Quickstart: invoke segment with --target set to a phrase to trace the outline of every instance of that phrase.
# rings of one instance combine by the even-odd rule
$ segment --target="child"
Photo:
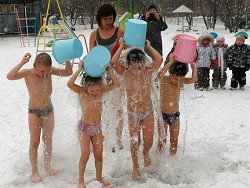
[[[181,38],[182,35],[186,35],[184,34],[178,34],[174,36],[173,35],[172,41],[173,39],[173,45],[170,51],[169,51],[167,56],[166,57],[165,61],[164,62],[164,66],[169,62],[169,58],[172,53],[174,52],[177,42],[180,36]]]
[[[242,35],[238,35],[237,37],[236,35],[236,40],[235,44],[234,44],[228,48],[228,66],[230,70],[232,70],[231,86],[230,90],[235,90],[237,89],[239,83],[239,89],[243,91],[245,90],[244,86],[246,85],[246,71],[248,71],[250,67],[250,49],[249,45],[245,44],[244,45],[245,39],[246,38]]]
[[[219,36],[216,38],[217,44],[214,45],[215,53],[216,51],[217,61],[218,63],[216,67],[214,67],[214,70],[212,76],[212,85],[213,89],[218,89],[219,84],[222,90],[225,90],[225,86],[227,78],[226,70],[227,68],[227,49],[228,45],[226,44],[225,43],[225,39],[223,36]]]
[[[133,171],[132,176],[133,180],[139,180],[140,178],[138,156],[138,150],[139,145],[138,141],[140,129],[142,129],[143,133],[143,139],[144,143],[143,147],[144,165],[146,167],[150,166],[151,162],[151,159],[149,155],[149,151],[153,144],[154,126],[153,105],[151,99],[151,79],[152,73],[158,70],[162,62],[162,57],[150,44],[150,43],[147,39],[146,44],[146,49],[152,54],[153,62],[148,68],[146,65],[146,55],[141,49],[132,48],[129,50],[124,63],[127,67],[124,66],[118,63],[118,60],[122,51],[124,47],[123,39],[122,38],[119,40],[120,46],[114,55],[111,61],[115,70],[120,74],[123,74],[125,83],[125,90],[128,98],[127,105],[128,113],[129,131],[131,139],[130,145],[133,167]]]
[[[215,62],[216,60],[216,55],[214,49],[211,45],[213,43],[214,39],[214,37],[210,34],[202,34],[198,39],[197,54],[197,58],[196,63],[198,80],[195,83],[195,89],[200,90],[198,91],[203,91],[203,89],[209,91],[212,89],[208,86],[210,86],[210,75],[211,61]]]
[[[163,119],[165,132],[167,135],[167,125],[169,126],[170,132],[170,154],[175,155],[177,151],[178,143],[178,139],[180,123],[179,116],[180,116],[179,107],[179,101],[180,91],[183,84],[189,84],[194,83],[197,79],[197,73],[195,63],[191,64],[192,70],[192,78],[185,78],[188,71],[188,64],[173,60],[173,54],[170,55],[170,61],[162,69],[159,73],[158,76],[161,81],[161,89],[160,94],[161,108]],[[162,144],[159,139],[158,146],[161,152]],[[163,76],[168,69],[170,76]],[[160,139],[162,133],[160,131],[159,136]],[[159,131],[162,129],[158,128]],[[166,140],[163,141],[166,143]]]
[[[43,181],[39,174],[37,164],[38,147],[40,142],[40,137],[41,131],[43,134],[42,138],[44,142],[44,158],[45,170],[51,175],[56,175],[57,171],[51,167],[52,149],[52,138],[54,127],[54,117],[53,106],[51,101],[52,87],[52,75],[61,76],[70,76],[72,73],[72,68],[69,61],[65,63],[65,69],[59,69],[52,66],[52,62],[51,58],[48,54],[44,53],[40,53],[35,59],[32,69],[24,69],[20,70],[22,66],[29,62],[31,55],[28,53],[26,53],[23,58],[21,62],[18,64],[8,73],[7,78],[10,80],[16,80],[24,78],[25,80],[29,95],[28,119],[29,125],[30,135],[30,139],[29,156],[32,169],[32,182],[37,183]]]
[[[90,150],[90,140],[93,146],[95,159],[96,171],[96,179],[105,186],[109,186],[111,184],[105,181],[102,176],[102,171],[103,161],[102,157],[103,149],[103,137],[101,127],[102,101],[102,97],[105,92],[108,92],[119,86],[118,80],[113,74],[110,68],[108,66],[107,71],[111,78],[112,82],[104,87],[103,82],[103,78],[101,77],[94,78],[84,74],[82,80],[82,86],[75,84],[75,81],[81,72],[83,68],[83,64],[81,61],[78,66],[78,70],[74,73],[68,82],[68,87],[75,92],[79,94],[80,98],[80,103],[82,112],[82,116],[78,126],[79,134],[79,138],[81,151],[81,155],[79,163],[79,188],[86,188],[84,180],[84,175],[87,162],[89,158]]]

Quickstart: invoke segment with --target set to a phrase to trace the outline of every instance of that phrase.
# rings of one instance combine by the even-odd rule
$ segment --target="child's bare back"
[[[179,109],[179,100],[180,90],[183,84],[184,84],[184,80],[177,83],[176,81],[171,79],[171,76],[164,76],[161,81],[161,103],[161,108],[162,112],[170,114],[177,112]]]

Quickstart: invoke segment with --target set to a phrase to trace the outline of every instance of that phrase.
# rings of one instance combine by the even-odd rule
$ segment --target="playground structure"
[[[25,47],[25,43],[27,43],[29,47],[30,45],[31,44],[29,43],[34,42],[34,47],[36,44],[36,38],[38,21],[39,19],[38,8],[36,8],[35,15],[36,16],[28,17],[27,14],[27,9],[25,4],[24,13],[24,17],[22,18],[20,18],[18,9],[16,7],[15,11],[16,15],[16,19],[18,30],[21,47]],[[33,41],[29,41],[32,40],[29,38],[33,37],[34,39]]]
[[[120,17],[118,21],[119,25],[120,28],[124,30],[125,30],[125,25],[126,27],[127,20],[133,18],[133,1],[131,0],[129,0],[129,12],[125,12],[122,17]],[[117,2],[116,11],[118,12],[121,6],[121,0],[118,0]]]
[[[72,38],[76,38],[83,37],[83,39],[84,39],[82,44],[85,43],[85,47],[88,54],[88,48],[85,36],[82,34],[78,36],[73,32],[67,23],[64,18],[60,7],[59,0],[55,0],[60,14],[61,20],[60,24],[57,20],[52,20],[53,25],[49,25],[49,21],[48,18],[51,2],[51,0],[48,0],[48,4],[45,19],[43,20],[43,24],[38,32],[36,50],[36,54],[38,54],[38,52],[51,52],[52,54],[52,47],[56,40],[66,40]],[[74,59],[72,62],[72,67],[74,63]]]
[[[52,52],[52,50],[51,48],[56,39],[68,39],[69,37],[69,31],[67,27],[66,26],[63,15],[61,10],[60,5],[58,0],[56,0],[56,2],[60,15],[62,19],[62,24],[54,25],[56,24],[51,25],[48,25],[49,21],[48,18],[51,2],[51,0],[48,0],[48,4],[46,13],[45,20],[43,20],[43,24],[40,29],[38,33],[37,40],[36,50],[36,54],[39,52]]]

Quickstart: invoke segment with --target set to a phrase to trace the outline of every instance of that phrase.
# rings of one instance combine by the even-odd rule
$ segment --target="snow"
[[[104,143],[104,161],[103,174],[105,179],[111,182],[111,187],[128,188],[132,187],[141,188],[198,188],[225,188],[250,188],[250,118],[250,94],[250,70],[247,74],[247,83],[245,92],[239,90],[233,91],[229,90],[230,85],[231,71],[227,70],[228,76],[226,90],[198,91],[194,89],[193,85],[187,85],[181,92],[180,104],[181,124],[178,153],[174,158],[168,154],[169,142],[163,155],[156,154],[156,141],[153,146],[150,154],[153,160],[151,168],[145,169],[141,164],[142,180],[134,182],[131,178],[132,164],[129,147],[128,134],[126,128],[123,137],[124,149],[112,154],[108,141]],[[53,154],[52,165],[59,170],[59,174],[55,177],[48,176],[43,169],[43,146],[42,141],[39,148],[38,164],[44,183],[34,184],[30,182],[31,169],[28,156],[29,138],[29,133],[27,119],[28,95],[24,80],[10,81],[6,79],[6,75],[11,68],[18,63],[26,52],[30,52],[33,56],[30,62],[25,67],[32,67],[36,51],[36,47],[21,47],[18,37],[0,37],[0,59],[1,73],[0,77],[1,98],[0,159],[1,164],[0,173],[0,188],[27,188],[31,187],[40,188],[62,188],[77,187],[78,181],[78,165],[80,150],[76,130],[76,124],[79,117],[79,108],[76,96],[67,88],[66,84],[69,78],[53,77],[53,91],[52,98],[55,111],[55,126],[53,142]],[[175,25],[177,21],[168,19],[169,28],[162,33],[163,42],[164,60],[172,45],[172,38],[181,26]],[[94,156],[92,154],[86,168],[85,178],[88,188],[95,188],[103,186],[95,180]],[[225,30],[223,25],[217,25],[215,32],[224,35],[228,44],[233,44],[235,39],[234,35]],[[76,25],[76,34],[84,34],[88,40],[92,30],[87,27]],[[196,32],[192,31],[185,33],[197,37],[206,30],[203,24],[195,23]],[[113,133],[115,125],[110,125],[109,128]],[[63,65],[53,64],[58,67]],[[250,39],[245,42],[249,44]],[[76,71],[77,66],[73,66]]]

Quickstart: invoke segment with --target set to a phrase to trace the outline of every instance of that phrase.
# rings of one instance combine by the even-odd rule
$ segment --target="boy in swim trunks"
[[[167,136],[167,132],[168,126],[170,131],[170,154],[175,155],[177,151],[180,122],[179,117],[180,114],[179,109],[179,99],[181,87],[185,84],[190,84],[194,83],[197,79],[197,73],[195,63],[191,63],[192,73],[192,78],[187,78],[185,77],[188,72],[188,64],[176,61],[173,58],[173,54],[171,54],[168,62],[161,70],[158,74],[158,77],[161,81],[160,100],[161,104],[161,108],[163,119],[164,125],[164,129],[159,129],[159,137],[160,139],[162,134],[160,130],[164,130]],[[163,145],[159,138],[158,145],[160,152]],[[166,71],[168,71],[170,75],[165,76]],[[166,139],[162,140],[166,143]]]
[[[27,63],[28,63],[32,54],[26,53],[20,63],[18,64],[8,73],[7,78],[10,80],[16,80],[24,78],[25,80],[29,95],[28,119],[29,125],[30,137],[29,156],[32,169],[32,182],[37,183],[43,181],[39,174],[37,164],[38,147],[40,142],[40,136],[42,131],[42,136],[44,143],[44,158],[45,170],[51,175],[56,175],[57,171],[51,167],[52,149],[52,138],[54,127],[54,115],[53,108],[51,100],[52,88],[52,75],[61,76],[70,76],[72,73],[72,68],[69,61],[65,63],[65,68],[63,69],[52,67],[52,62],[51,58],[48,54],[44,53],[40,53],[36,58],[32,68],[28,69],[20,69]]]
[[[153,142],[154,128],[154,123],[153,106],[151,98],[151,88],[152,86],[151,79],[153,72],[158,70],[162,62],[162,57],[150,44],[150,43],[147,39],[146,44],[146,48],[152,56],[153,62],[150,66],[146,66],[147,58],[145,52],[137,48],[131,48],[128,52],[125,60],[124,65],[118,63],[121,53],[124,47],[124,43],[122,37],[119,41],[120,46],[112,58],[111,62],[116,72],[124,76],[125,84],[124,88],[126,92],[128,99],[127,104],[128,114],[129,130],[131,139],[130,144],[131,154],[132,158],[133,168],[132,176],[133,180],[139,180],[140,178],[138,156],[139,139],[140,129],[142,129],[143,133],[143,146],[144,166],[147,167],[151,165],[151,159],[149,155],[149,151],[152,146]]]
[[[76,93],[79,94],[81,110],[82,110],[82,117],[80,121],[78,126],[80,147],[81,149],[81,155],[79,163],[79,181],[78,188],[86,188],[84,180],[84,175],[86,167],[90,152],[90,142],[92,142],[93,147],[94,151],[96,170],[96,180],[103,184],[104,186],[108,186],[111,184],[104,180],[102,176],[103,158],[103,137],[101,127],[102,101],[102,97],[105,92],[109,92],[119,86],[119,81],[114,75],[108,66],[107,71],[110,76],[112,82],[106,85],[103,84],[103,77],[91,77],[85,74],[83,76],[82,81],[82,85],[75,84],[76,79],[81,72],[83,68],[83,64],[81,61],[78,66],[78,70],[74,73],[68,82],[68,87]]]

